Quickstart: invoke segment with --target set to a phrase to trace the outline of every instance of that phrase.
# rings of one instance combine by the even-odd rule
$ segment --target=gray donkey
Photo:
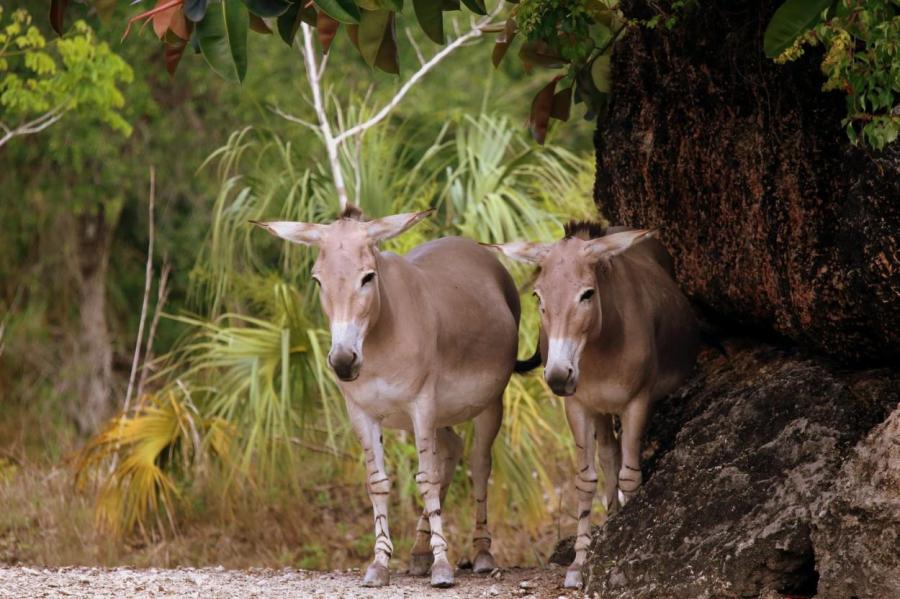
[[[582,585],[581,571],[590,542],[590,513],[598,479],[594,455],[596,443],[604,476],[603,504],[611,513],[633,496],[642,482],[640,466],[641,440],[652,403],[678,388],[692,370],[698,350],[698,332],[695,316],[686,298],[675,283],[671,257],[652,231],[618,228],[605,231],[590,223],[569,223],[564,240],[551,244],[516,242],[491,247],[514,259],[539,265],[541,269],[533,287],[541,312],[539,355],[544,359],[545,379],[555,394],[565,397],[565,409],[577,448],[578,468],[575,485],[578,492],[579,516],[575,549],[577,554],[565,577],[565,587],[574,588]],[[613,415],[621,418],[621,447],[615,436]]]

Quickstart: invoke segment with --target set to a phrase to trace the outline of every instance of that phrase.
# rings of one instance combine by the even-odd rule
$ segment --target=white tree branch
[[[420,65],[424,65],[426,61],[424,56],[420,48],[416,42],[410,28],[406,27],[404,29],[407,37],[419,61]]]
[[[405,82],[394,96],[381,110],[368,120],[340,133],[335,139],[335,143],[339,144],[354,136],[362,133],[384,120],[400,103],[408,92],[430,71],[449,55],[467,43],[478,38],[483,35],[482,28],[490,22],[497,13],[502,3],[498,3],[498,8],[488,15],[476,22],[472,29],[453,40],[426,62]]]
[[[64,103],[56,107],[40,116],[13,129],[10,128],[4,124],[0,123],[0,127],[5,132],[0,139],[0,148],[15,137],[39,133],[59,121],[65,114],[69,110]]]
[[[302,22],[303,43],[302,52],[307,73],[307,77],[313,97],[313,105],[319,124],[319,129],[326,147],[327,155],[338,197],[340,211],[344,210],[349,202],[338,152],[338,143],[332,131],[323,100],[320,82],[321,78],[321,73],[317,66],[316,55],[313,43],[312,27]],[[323,69],[325,65],[324,59],[322,65]]]

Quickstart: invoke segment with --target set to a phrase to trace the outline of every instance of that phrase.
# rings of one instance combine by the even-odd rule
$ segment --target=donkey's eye
[[[361,287],[366,285],[374,280],[375,276],[375,272],[371,271],[373,272],[369,272],[364,275],[361,281]]]
[[[588,289],[583,292],[579,298],[581,302],[586,302],[591,300],[595,294],[595,290],[593,289]]]

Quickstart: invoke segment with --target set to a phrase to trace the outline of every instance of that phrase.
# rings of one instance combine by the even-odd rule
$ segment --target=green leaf
[[[291,3],[287,0],[243,0],[250,12],[261,17],[276,17],[282,15],[291,7]]]
[[[486,15],[487,13],[486,7],[483,0],[462,0],[463,4],[473,12],[480,15]]]
[[[50,17],[51,26],[58,35],[62,36],[64,31],[64,16],[69,4],[69,0],[51,0]]]
[[[377,58],[379,50],[385,37],[385,33],[390,24],[391,12],[382,10],[374,11],[362,10],[358,33],[358,44],[359,51],[363,58],[369,66],[374,66]]]
[[[183,4],[183,11],[187,19],[194,22],[198,22],[202,20],[206,14],[208,9],[208,0],[185,0]]]
[[[786,0],[776,11],[768,25],[764,34],[763,45],[766,56],[773,58],[781,54],[792,45],[797,38],[815,25],[820,19],[822,12],[832,5],[835,0]]]
[[[238,80],[242,82],[247,70],[247,40],[249,25],[249,12],[241,0],[223,0],[223,11],[225,23],[225,29],[230,52],[233,59]]]
[[[359,24],[361,16],[360,10],[353,0],[315,0],[316,5],[334,19],[345,24]]]
[[[591,65],[591,77],[597,90],[603,93],[609,93],[611,85],[610,68],[610,54],[605,54],[597,57]]]
[[[215,3],[208,6],[205,17],[197,23],[196,32],[198,45],[204,58],[215,73],[228,80],[237,81],[238,77],[235,62],[229,42],[225,21],[225,11],[223,3]]]
[[[314,27],[317,25],[317,11],[313,8],[304,8],[301,2],[291,4],[287,11],[277,18],[277,28],[280,36],[287,45],[292,46],[296,34],[301,22],[305,22]]]
[[[444,44],[443,22],[440,2],[435,0],[413,0],[413,5],[417,19],[426,35],[438,44]]]

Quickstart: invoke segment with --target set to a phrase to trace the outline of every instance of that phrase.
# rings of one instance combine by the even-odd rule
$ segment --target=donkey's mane
[[[564,225],[565,238],[577,238],[585,240],[601,237],[606,234],[606,227],[595,221],[576,221],[572,220]]]
[[[358,207],[351,203],[348,203],[344,209],[339,215],[338,218],[344,220],[365,221],[363,214],[362,210]]]

